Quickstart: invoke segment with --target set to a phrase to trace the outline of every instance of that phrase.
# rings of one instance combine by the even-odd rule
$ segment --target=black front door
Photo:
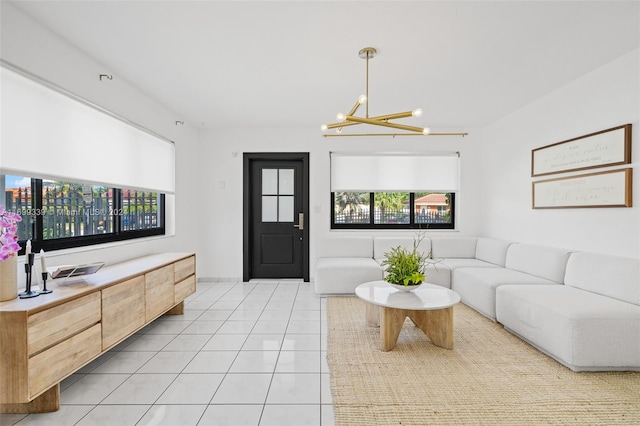
[[[308,153],[279,153],[275,154],[245,154],[244,159],[244,216],[244,242],[243,279],[246,281],[253,278],[300,278],[309,281],[308,250]]]

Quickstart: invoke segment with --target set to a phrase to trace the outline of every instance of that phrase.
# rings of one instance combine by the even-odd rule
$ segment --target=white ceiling
[[[358,50],[369,45],[378,49],[378,56],[370,62],[370,116],[423,108],[424,117],[404,120],[408,124],[431,127],[432,131],[457,130],[483,126],[639,46],[640,34],[639,16],[640,4],[636,1],[470,1],[382,1],[140,1],[14,1],[20,9],[105,65],[105,72],[132,83],[177,114],[177,119],[210,128],[216,126],[314,126],[333,121],[337,111],[347,112],[365,89],[365,61],[358,57]]]

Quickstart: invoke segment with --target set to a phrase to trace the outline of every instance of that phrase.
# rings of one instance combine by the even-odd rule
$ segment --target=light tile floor
[[[326,426],[334,424],[328,367],[326,361],[326,299],[315,295],[312,284],[295,281],[252,281],[248,282],[199,282],[196,293],[185,300],[185,315],[163,316],[71,376],[61,383],[61,409],[54,413],[23,415],[0,415],[0,425],[163,425],[173,426],[204,425],[240,426],[245,425],[303,425]]]

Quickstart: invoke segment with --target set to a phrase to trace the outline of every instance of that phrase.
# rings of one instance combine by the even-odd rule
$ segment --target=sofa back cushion
[[[485,261],[496,265],[503,266],[505,265],[506,257],[508,248],[511,242],[501,240],[486,238],[478,238],[477,242],[475,255],[476,259]]]
[[[565,285],[575,287],[630,303],[640,305],[640,260],[636,259],[591,253],[573,252],[569,258],[565,278]]]
[[[414,238],[412,237],[374,237],[373,245],[374,249],[374,258],[379,262],[385,259],[385,253],[389,252],[394,248],[400,246],[404,247],[409,250],[413,250]],[[426,256],[431,252],[431,243],[430,238],[423,238],[418,247],[419,252]]]
[[[373,237],[345,237],[341,238],[320,238],[316,247],[317,251],[317,257],[364,257],[373,258]]]
[[[432,254],[433,258],[475,258],[477,238],[465,237],[453,237],[449,238],[443,237],[445,238],[432,238],[431,241]]]
[[[563,283],[565,274],[567,261],[571,252],[565,249],[518,243],[509,245],[505,263],[505,267],[511,269],[526,273],[553,281],[559,283]]]

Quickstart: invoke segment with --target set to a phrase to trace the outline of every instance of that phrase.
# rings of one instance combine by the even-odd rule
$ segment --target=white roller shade
[[[122,188],[149,190],[165,193],[173,193],[175,189],[175,153],[174,144],[124,122],[111,115],[24,76],[3,66],[1,70],[1,86],[2,118],[0,167],[4,173],[77,182],[87,182]]]
[[[459,174],[459,154],[454,152],[448,153],[419,154],[407,153],[341,153],[333,152],[331,156],[331,192],[339,191],[356,192],[374,192],[378,191],[391,192],[411,192],[422,191],[453,192],[458,190]]]

